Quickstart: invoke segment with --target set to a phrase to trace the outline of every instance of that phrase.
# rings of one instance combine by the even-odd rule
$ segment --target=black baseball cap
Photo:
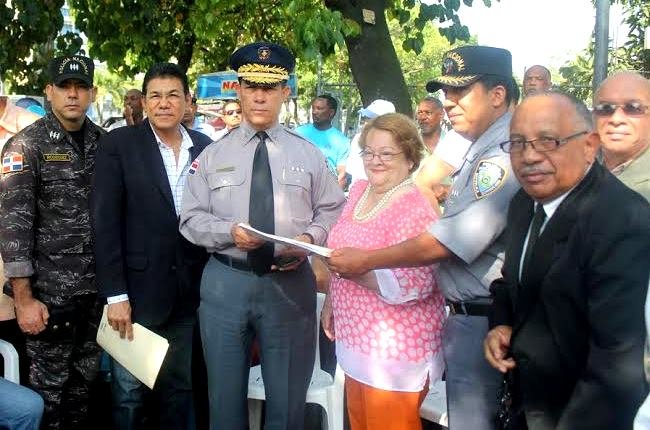
[[[88,57],[77,55],[71,56],[64,56],[53,58],[50,62],[48,68],[50,81],[56,85],[60,84],[66,80],[71,79],[77,79],[85,83],[89,86],[93,86],[94,64],[92,60]]]

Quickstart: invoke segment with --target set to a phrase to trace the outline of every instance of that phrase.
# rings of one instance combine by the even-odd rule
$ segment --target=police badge
[[[271,55],[271,51],[268,47],[265,46],[258,48],[258,56],[259,60],[263,61],[267,61],[270,59]]]
[[[475,196],[479,199],[485,197],[500,188],[504,181],[507,175],[507,171],[500,165],[497,162],[488,160],[481,160],[478,164],[473,176],[473,188]]]

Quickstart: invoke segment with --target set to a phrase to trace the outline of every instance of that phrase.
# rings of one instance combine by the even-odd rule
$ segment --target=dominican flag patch
[[[198,160],[194,160],[191,164],[189,169],[188,172],[188,173],[193,175],[198,169],[199,165],[199,164]]]
[[[7,153],[2,159],[2,174],[12,173],[19,172],[23,170],[23,155],[16,153]]]

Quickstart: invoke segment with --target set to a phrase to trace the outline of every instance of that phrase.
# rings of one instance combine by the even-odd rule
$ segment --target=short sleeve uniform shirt
[[[518,189],[519,185],[512,171],[508,154],[502,151],[498,144],[508,139],[511,114],[507,112],[493,124],[471,145],[454,179],[443,217],[429,228],[430,233],[454,254],[451,258],[439,265],[439,284],[448,301],[468,301],[489,297],[489,286],[492,281],[499,277],[503,261],[505,244],[502,235],[506,224],[507,210],[511,199]]]

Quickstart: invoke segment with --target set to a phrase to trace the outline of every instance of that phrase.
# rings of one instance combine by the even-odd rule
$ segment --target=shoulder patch
[[[14,173],[23,171],[24,166],[23,163],[23,155],[18,153],[10,152],[5,154],[2,158],[2,174]]]
[[[472,179],[473,189],[476,198],[480,199],[487,196],[500,188],[503,184],[507,175],[507,170],[497,162],[493,160],[480,160],[477,166]]]

